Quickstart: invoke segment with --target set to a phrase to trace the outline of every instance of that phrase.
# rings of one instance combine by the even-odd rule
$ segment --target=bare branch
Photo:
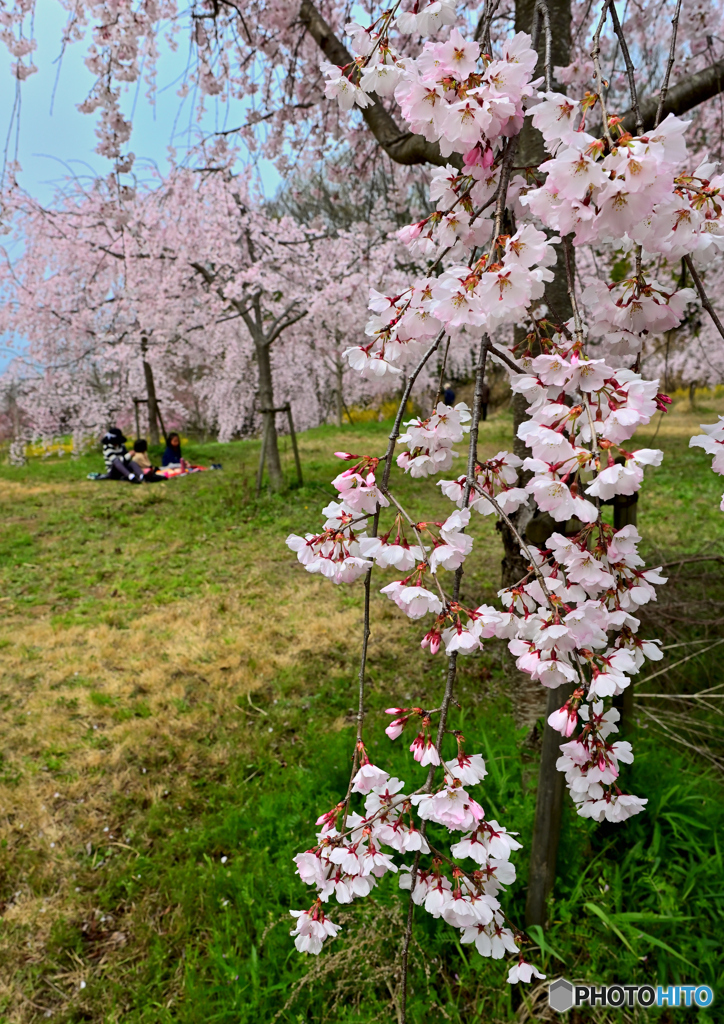
[[[685,255],[684,261],[691,274],[693,282],[700,297],[703,306],[709,314],[717,330],[722,338],[724,338],[724,328],[716,312],[712,306],[704,287],[703,283],[692,261],[691,256]]]
[[[636,124],[636,134],[640,136],[644,131],[637,93],[634,68],[631,59],[623,30],[616,9],[615,3],[612,2],[609,7],[611,15],[614,31],[618,39],[625,65],[628,79],[632,107]]]
[[[654,130],[658,126],[661,121],[665,102],[668,91],[669,81],[675,58],[675,53],[679,18],[682,0],[677,0],[677,3],[674,16],[671,21],[672,27],[672,36],[668,61],[664,78],[659,95],[659,99],[654,126]]]
[[[612,0],[605,0],[598,25],[594,34],[591,56],[594,65],[595,73],[596,90],[601,108],[603,123],[603,131],[609,146],[613,149],[613,141],[609,127],[603,89],[603,80],[600,63],[600,38]]]

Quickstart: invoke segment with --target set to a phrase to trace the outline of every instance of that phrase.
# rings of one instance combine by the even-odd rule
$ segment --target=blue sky
[[[95,115],[80,114],[76,106],[84,100],[93,83],[93,77],[84,65],[85,44],[81,42],[68,47],[60,62],[60,38],[68,14],[57,0],[38,0],[35,29],[38,46],[34,59],[39,71],[21,84],[21,105],[19,129],[16,120],[10,125],[16,83],[10,74],[10,56],[0,46],[0,147],[4,153],[7,141],[11,160],[17,151],[22,170],[19,177],[21,185],[45,203],[52,198],[53,185],[69,173],[105,174],[110,168],[110,162],[96,154]],[[176,93],[186,65],[187,51],[181,34],[179,49],[175,54],[161,41],[157,76],[158,92],[155,105],[148,104],[145,83],[131,86],[122,101],[126,117],[133,111],[133,132],[129,146],[139,160],[154,161],[163,172],[168,168],[167,149],[172,142],[181,156],[192,138],[188,127],[196,128],[191,96],[183,102]],[[207,101],[207,113],[201,127],[205,132],[244,123],[243,103],[236,101],[230,105],[213,100]],[[266,162],[260,169],[265,191],[272,195],[279,180],[273,167]]]
[[[22,169],[18,177],[21,185],[43,203],[51,203],[55,187],[69,174],[102,175],[109,171],[111,162],[95,153],[97,141],[95,133],[96,116],[80,113],[76,106],[85,99],[94,81],[84,62],[86,43],[71,44],[60,59],[62,30],[68,14],[57,0],[38,0],[35,29],[38,46],[33,60],[39,71],[20,84],[20,117],[13,116],[16,82],[10,72],[11,58],[0,44],[0,167],[6,150],[11,161],[17,157]],[[174,143],[179,160],[198,130],[190,97],[184,102],[176,95],[186,66],[187,50],[181,44],[176,54],[161,40],[157,79],[158,92],[154,106],[147,101],[145,83],[131,86],[122,99],[125,116],[132,114],[133,130],[129,148],[137,155],[135,170],[143,178],[143,161],[155,163],[163,173],[169,168],[168,147]],[[243,103],[236,101],[230,105],[210,98],[200,129],[209,134],[217,127],[233,127],[244,122]],[[280,180],[274,166],[265,161],[259,165],[260,176],[266,195],[273,195]],[[0,375],[12,357],[0,336]]]

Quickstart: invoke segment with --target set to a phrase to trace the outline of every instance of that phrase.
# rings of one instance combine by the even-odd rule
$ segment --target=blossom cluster
[[[508,974],[511,982],[543,976],[520,956],[514,932],[508,927],[497,896],[515,881],[516,873],[509,855],[522,847],[515,837],[494,819],[486,820],[484,809],[467,791],[484,780],[487,771],[481,754],[466,755],[458,734],[458,755],[442,763],[438,749],[428,737],[431,715],[420,708],[394,708],[387,711],[396,717],[387,731],[392,738],[398,738],[409,718],[421,717],[423,733],[415,737],[410,749],[418,763],[442,768],[442,778],[408,795],[402,792],[405,783],[370,762],[363,743],[358,743],[359,768],[352,779],[351,792],[364,798],[363,814],[352,811],[344,800],[316,819],[319,829],[316,846],[294,857],[299,877],[316,890],[316,899],[309,910],[291,912],[297,921],[292,933],[298,950],[317,955],[327,937],[335,937],[339,927],[327,918],[324,907],[333,899],[342,906],[369,894],[387,873],[399,874],[399,888],[410,891],[412,901],[435,917],[460,930],[460,942],[474,944],[479,954],[500,960],[508,951],[519,958]],[[428,825],[439,825],[455,838],[448,856],[431,847],[425,835]],[[412,853],[432,857],[429,868],[413,868],[393,858]],[[457,862],[472,861],[469,869]]]
[[[545,284],[554,278],[550,267],[556,260],[554,244],[561,239],[551,238],[528,223],[511,236],[501,237],[495,243],[496,258],[490,260],[486,253],[471,264],[452,262],[439,276],[417,280],[404,295],[390,298],[373,295],[370,306],[374,314],[364,331],[372,340],[365,345],[352,347],[344,353],[352,367],[368,376],[401,373],[399,363],[422,354],[432,338],[441,331],[458,334],[463,329],[468,336],[479,337],[500,327],[518,322],[529,307],[543,296]]]
[[[584,131],[579,102],[557,93],[543,93],[531,116],[554,155],[538,168],[545,177],[536,187],[524,189],[518,201],[546,226],[562,235],[574,232],[574,245],[611,242],[624,253],[637,252],[637,273],[625,280],[608,283],[598,280],[583,291],[582,300],[589,310],[590,337],[604,340],[607,353],[616,357],[637,356],[647,335],[664,333],[680,326],[695,294],[692,289],[659,283],[641,269],[641,261],[653,257],[674,263],[690,255],[698,264],[706,264],[724,250],[724,220],[720,193],[724,176],[715,173],[717,165],[704,161],[691,174],[686,168],[687,149],[684,134],[689,123],[670,114],[654,131],[636,138],[625,132],[609,145]],[[618,131],[613,117],[611,131]]]

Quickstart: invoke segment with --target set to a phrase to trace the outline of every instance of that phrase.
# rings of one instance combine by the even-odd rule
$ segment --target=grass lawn
[[[320,428],[299,436],[306,486],[254,499],[257,442],[188,445],[185,456],[224,470],[142,487],[85,480],[101,457],[33,459],[23,469],[0,464],[0,1022],[244,1024],[395,1021],[400,982],[398,956],[403,907],[393,878],[362,902],[329,913],[344,929],[319,958],[302,958],[293,948],[288,910],[312,902],[290,859],[314,842],[314,819],[345,793],[353,744],[362,587],[335,587],[305,573],[283,542],[288,533],[316,529],[339,465],[335,449],[382,454],[390,423]],[[655,720],[642,713],[636,730],[632,790],[649,798],[648,811],[622,826],[593,826],[566,810],[556,888],[538,962],[548,974],[591,981],[719,983],[724,877],[721,859],[722,784],[708,762],[664,740]],[[684,402],[636,439],[666,449],[664,466],[649,471],[638,514],[647,554],[658,562],[724,552],[724,521],[718,509],[723,481],[709,472],[710,457],[686,446],[700,421],[712,422],[718,410],[690,412]],[[464,728],[470,751],[483,750],[490,774],[479,790],[484,808],[530,843],[537,751],[511,717],[505,653],[494,643],[462,664],[454,726]],[[409,1021],[484,1022],[546,1020],[547,988],[529,989],[524,1002],[505,982],[506,968],[458,945],[455,930],[419,912],[413,946]],[[389,770],[412,782],[416,772],[404,747],[385,738],[383,708],[398,701],[437,707],[444,662],[419,653],[420,630],[376,592],[393,574],[375,587],[370,663],[369,748]],[[465,600],[495,602],[502,551],[491,519],[476,519],[474,552],[462,584]],[[446,516],[451,506],[422,482],[403,479],[394,491],[414,517]],[[483,426],[480,454],[491,455],[510,444],[511,420],[502,412]],[[687,662],[680,678],[708,687],[722,681],[716,656]],[[506,898],[511,918],[523,921],[527,849],[516,855],[519,879]],[[685,639],[724,635],[705,618],[686,626]],[[721,1021],[716,1002],[711,1011],[674,1011],[676,1021]],[[291,451],[285,450],[286,476],[295,479]]]

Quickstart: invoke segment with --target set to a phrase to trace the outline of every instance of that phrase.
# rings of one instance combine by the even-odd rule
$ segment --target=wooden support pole
[[[139,400],[134,398],[135,421],[136,429],[136,437],[138,440],[141,436],[140,431],[139,408]]]
[[[303,486],[303,480],[301,464],[293,421],[290,402],[287,402],[284,408],[286,410],[289,426],[294,455],[299,486]]]
[[[260,496],[262,484],[264,466],[266,453],[267,431],[267,420],[265,416],[264,423],[264,427],[262,435],[262,441],[260,453],[260,457],[257,475],[256,490],[256,498]]]
[[[156,398],[156,412],[160,423],[161,429],[165,442],[167,443],[167,435],[161,413],[159,400]]]

